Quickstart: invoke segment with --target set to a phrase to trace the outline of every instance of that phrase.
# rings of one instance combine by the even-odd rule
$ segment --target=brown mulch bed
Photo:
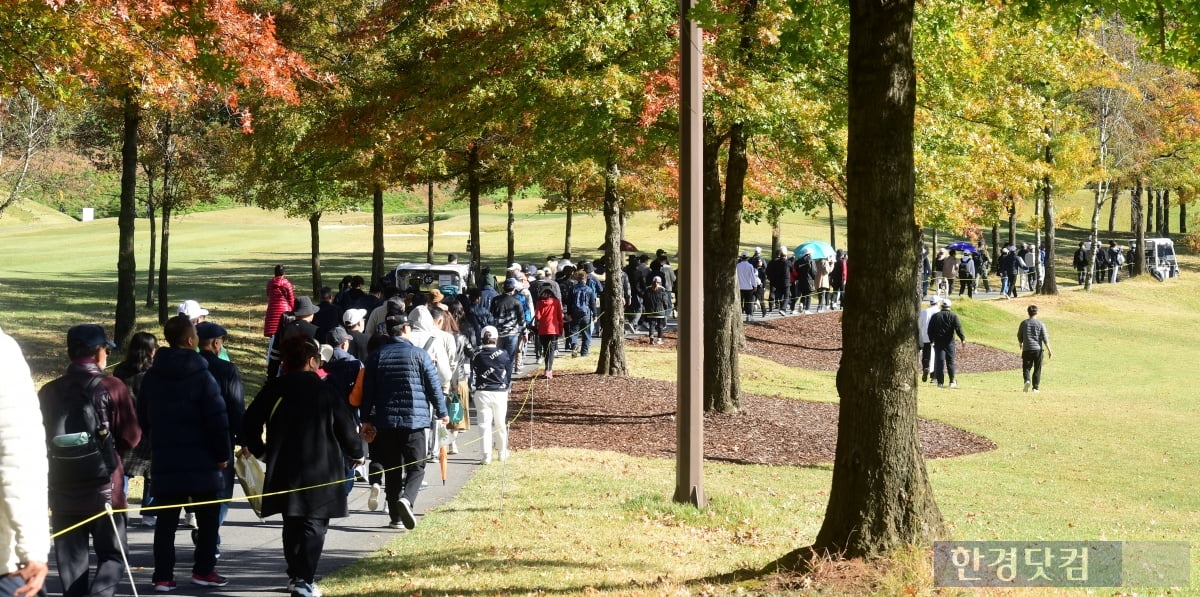
[[[553,379],[535,378],[532,394],[528,378],[515,382],[510,403],[510,417],[520,412],[510,428],[510,441],[515,449],[529,447],[532,428],[532,447],[566,447],[617,451],[633,455],[666,458],[675,456],[676,387],[675,383],[631,377],[623,378],[583,373],[558,372]],[[740,412],[732,415],[705,414],[705,455],[708,460],[736,463],[804,466],[832,462],[836,445],[838,405],[746,394],[742,395]],[[841,352],[840,312],[777,319],[747,326],[747,347],[745,351],[789,366],[819,370],[836,370]],[[936,421],[919,420],[918,429],[925,458],[955,457],[995,449],[995,444],[988,439]],[[977,372],[1020,368],[1020,357],[1003,351],[968,343],[959,353],[959,372]],[[659,348],[675,350],[677,339],[669,335]]]
[[[510,428],[510,442],[515,449],[529,447],[531,425],[533,447],[565,447],[616,451],[637,456],[666,458],[675,456],[675,433],[676,387],[674,383],[640,378],[559,372],[550,380],[538,377],[530,395],[528,378],[516,381],[510,402],[510,417],[521,408]],[[705,414],[705,457],[709,460],[741,464],[808,465],[833,462],[836,440],[839,405],[743,394],[739,414]],[[920,420],[918,425],[922,448],[926,458],[954,457],[994,449],[996,445],[985,438],[939,422]]]

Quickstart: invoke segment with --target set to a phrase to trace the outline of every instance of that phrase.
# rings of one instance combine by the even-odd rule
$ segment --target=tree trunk
[[[732,125],[728,133],[729,145],[723,194],[719,166],[719,154],[723,139],[718,136],[711,122],[706,122],[703,148],[705,265],[708,272],[719,272],[724,275],[707,275],[702,277],[708,318],[704,338],[704,412],[733,413],[740,408],[739,350],[745,343],[738,284],[734,274],[739,249],[743,186],[747,166],[745,132],[742,124]]]
[[[1170,189],[1165,187],[1162,191],[1162,203],[1159,211],[1160,215],[1160,228],[1159,237],[1168,237],[1170,234]]]
[[[169,254],[170,220],[172,209],[172,201],[164,194],[164,199],[161,211],[162,222],[161,227],[161,238],[158,283],[158,304],[157,315],[159,324],[164,326],[170,317],[168,300],[169,294]]]
[[[117,272],[118,279],[113,339],[122,350],[128,346],[135,331],[136,321],[136,268],[135,245],[136,211],[136,172],[138,164],[138,151],[137,144],[140,109],[129,92],[124,101],[123,136],[121,155],[121,166],[122,170],[120,186],[119,241]]]
[[[1055,216],[1053,200],[1053,186],[1050,176],[1046,175],[1043,180],[1043,217],[1045,238],[1044,243],[1045,255],[1044,278],[1039,292],[1044,295],[1055,295],[1059,294],[1056,281],[1055,254]],[[1051,131],[1050,126],[1045,127],[1047,142],[1044,152],[1045,163],[1048,167],[1052,167],[1054,163],[1052,148],[1049,142]],[[1110,231],[1112,225],[1110,219]]]
[[[1112,191],[1112,196],[1109,213],[1108,228],[1108,232],[1111,233],[1115,232],[1115,222],[1118,206],[1120,190],[1119,185],[1114,185]]]
[[[843,322],[844,347],[836,381],[840,398],[837,446],[827,512],[812,551],[852,558],[883,554],[905,545],[921,544],[943,535],[943,522],[930,487],[917,433],[916,324],[918,305],[916,271],[911,267],[917,258],[919,232],[914,223],[914,179],[913,122],[916,98],[915,70],[912,57],[913,0],[883,3],[867,0],[852,0],[850,21],[847,170],[847,211],[849,254],[856,256],[856,282],[846,289]]]
[[[481,270],[482,266],[481,256],[480,217],[479,213],[481,184],[479,177],[479,147],[477,141],[471,145],[468,152],[467,167],[467,176],[469,207],[470,231],[469,236],[471,268],[477,287],[483,283]]]
[[[1088,250],[1088,263],[1086,267],[1084,288],[1086,292],[1090,290],[1094,281],[1096,257],[1100,249],[1099,230],[1099,220],[1101,211],[1112,183],[1106,180],[1097,181],[1093,201],[1093,213],[1091,218],[1090,233],[1089,238],[1091,242],[1090,250]]]
[[[149,229],[149,237],[150,243],[148,255],[148,273],[146,292],[145,308],[150,309],[154,308],[154,290],[156,266],[157,235],[154,205],[154,189],[153,182],[154,176],[152,171],[147,171],[147,214]]]
[[[1042,227],[1034,226],[1034,235],[1033,250],[1035,256],[1033,270],[1033,287],[1030,291],[1036,294],[1040,293],[1042,280],[1044,280],[1044,273],[1042,260],[1039,258],[1042,247]],[[1042,212],[1042,203],[1035,192],[1033,201],[1034,205],[1034,221],[1038,222]]]
[[[511,184],[506,187],[507,225],[507,263],[512,263],[516,262],[515,242],[515,230],[514,201],[515,189]]]
[[[778,253],[782,246],[782,234],[780,220],[781,213],[779,208],[773,205],[769,208],[768,215],[768,222],[771,228],[771,259]]]
[[[320,295],[320,288],[323,286],[321,273],[320,250],[320,239],[319,222],[322,215],[322,211],[314,211],[308,218],[310,226],[311,253],[310,262],[311,264],[313,297],[317,297],[318,302]]]
[[[837,248],[836,230],[834,216],[834,202],[832,198],[827,201],[827,206],[830,240],[830,246]]]
[[[434,204],[434,184],[430,181],[427,188],[427,246],[426,263],[434,264],[434,239],[435,235]]]
[[[567,180],[564,195],[564,199],[566,216],[564,236],[564,255],[572,254],[572,239],[571,241],[573,226],[573,207],[572,184]]]
[[[1187,221],[1187,202],[1185,202],[1181,199],[1178,203],[1179,207],[1178,230],[1179,234],[1188,234]]]
[[[160,325],[164,325],[171,316],[169,301],[169,251],[170,219],[176,200],[175,194],[176,182],[173,176],[173,165],[172,128],[170,116],[163,119],[161,134],[162,138],[162,187],[161,191],[162,215],[162,228],[161,251],[158,291],[158,320]]]
[[[617,183],[619,176],[619,169],[614,157],[610,157],[606,163],[604,200],[605,234],[604,253],[606,276],[601,298],[601,312],[598,317],[602,322],[600,349],[596,373],[602,375],[627,376],[627,365],[624,347],[624,300],[622,288],[621,251],[620,199],[617,192]]]
[[[1010,195],[1007,202],[1008,224],[1008,246],[1013,248],[1016,244],[1016,231],[1017,217],[1016,202],[1015,198]]]
[[[1146,187],[1146,200],[1145,205],[1146,209],[1145,218],[1145,225],[1144,230],[1147,235],[1151,235],[1155,233],[1156,223],[1156,213],[1155,209],[1157,200],[1154,189],[1150,187]]]
[[[1142,224],[1142,207],[1143,187],[1140,178],[1131,194],[1131,225],[1135,238],[1136,248],[1130,270],[1130,276],[1138,276],[1144,273],[1144,260],[1145,234]]]
[[[383,185],[376,182],[373,186],[372,205],[373,218],[372,253],[372,281],[376,282],[382,279],[386,272],[384,234],[384,212]]]
[[[998,221],[995,221],[991,229],[991,263],[998,265],[1000,257],[999,252],[999,234],[1000,227]]]

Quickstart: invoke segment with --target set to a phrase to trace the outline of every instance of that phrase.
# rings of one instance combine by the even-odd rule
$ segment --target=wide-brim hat
[[[319,311],[318,307],[314,305],[310,297],[306,296],[300,296],[295,299],[293,314],[297,317],[302,317],[315,314]]]

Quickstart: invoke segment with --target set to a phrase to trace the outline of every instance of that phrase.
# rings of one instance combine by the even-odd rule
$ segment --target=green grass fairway
[[[1183,255],[1184,277],[1160,283],[1148,278],[1081,291],[1070,282],[1069,251],[1059,250],[1061,296],[955,303],[969,340],[1016,352],[1016,328],[1030,302],[1039,304],[1054,350],[1039,394],[1024,394],[1019,371],[961,375],[957,391],[920,386],[920,414],[987,436],[999,446],[992,452],[927,463],[939,505],[956,539],[1186,541],[1200,546],[1200,434],[1195,433],[1200,382],[1200,259]],[[662,595],[783,591],[752,581],[732,585],[716,577],[727,572],[763,565],[814,539],[826,505],[831,467],[705,466],[710,507],[702,513],[672,505],[674,462],[609,453],[528,447],[528,438],[514,437],[514,458],[482,469],[457,500],[427,516],[417,530],[398,537],[387,549],[321,582],[327,597],[413,594]],[[97,322],[112,330],[117,234],[114,219],[81,224],[52,213],[1,224],[5,262],[0,273],[0,326],[19,340],[41,384],[65,367],[64,332],[72,323]],[[171,225],[171,305],[197,298],[232,335],[228,348],[247,376],[247,396],[262,382],[264,289],[274,263],[288,264],[292,281],[303,295],[310,289],[308,224],[250,207],[181,216]],[[896,554],[867,579],[793,590],[795,594],[973,595],[977,592],[937,590],[922,552]],[[333,287],[343,274],[367,274],[370,260],[369,213],[328,215],[322,223],[324,283]],[[747,391],[810,400],[836,401],[833,373],[789,370],[748,356],[742,360]],[[518,201],[517,262],[540,264],[563,249],[562,214],[539,213],[534,198]],[[388,265],[425,258],[425,225],[392,225],[387,228]],[[660,247],[675,253],[676,229],[660,230],[657,215],[631,214],[627,238],[648,254]],[[460,209],[436,224],[438,257],[464,251],[468,219]],[[505,211],[485,206],[483,248],[488,264],[503,267]],[[576,255],[596,257],[604,228],[599,214],[577,216],[573,241]],[[630,348],[631,370],[637,375],[671,379],[675,370],[671,355]],[[149,228],[138,222],[139,322],[142,329],[159,332],[153,312],[144,306]],[[784,224],[784,244],[829,237],[826,221],[793,214]],[[743,247],[769,246],[769,228],[746,226]],[[1136,590],[1136,594],[1200,595],[1200,576],[1194,574],[1191,588]],[[1086,594],[1072,591],[1024,590],[981,593],[1003,595]],[[594,368],[594,357],[562,361],[563,368]],[[1134,595],[1135,589],[1097,589],[1089,595]],[[1064,246],[1081,233],[1067,228]],[[673,429],[663,429],[663,442],[673,441]]]

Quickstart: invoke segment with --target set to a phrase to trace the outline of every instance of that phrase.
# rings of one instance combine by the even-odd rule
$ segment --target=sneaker
[[[508,459],[509,455],[509,451],[507,450],[501,450],[499,453],[499,460],[504,461]]]
[[[193,574],[192,579],[192,583],[197,585],[221,587],[228,584],[228,579],[218,574],[215,569],[204,575]]]
[[[953,380],[950,384],[950,388],[957,388],[957,383],[954,381]]]
[[[172,580],[166,581],[157,581],[153,583],[153,590],[156,592],[166,593],[175,590],[177,587],[176,581]]]
[[[1034,388],[1032,391],[1034,393],[1039,393],[1039,389]]]
[[[451,455],[459,454],[459,449],[456,442],[452,442],[448,448],[447,452]]]
[[[939,388],[944,388],[944,384],[942,383],[938,383],[937,386]]]
[[[656,344],[661,345],[663,344],[663,339],[661,338],[657,338],[655,341]]]
[[[1027,393],[1031,391],[1032,385],[1033,384],[1029,381],[1025,381],[1024,384],[1023,391]]]
[[[552,379],[553,377],[553,371],[548,370],[544,372],[544,377],[547,379]]]
[[[185,519],[185,525],[193,529],[197,529],[198,527],[195,514],[192,512],[187,512]]]
[[[141,517],[141,525],[145,527],[152,528],[156,527],[157,515],[145,515]]]
[[[398,515],[405,528],[410,530],[416,527],[416,519],[410,503],[406,498],[401,498],[398,502]]]
[[[397,530],[403,529],[405,528],[400,521],[390,521],[386,528]]]
[[[928,371],[923,371],[922,374],[921,381],[923,382],[927,382],[928,380]]]
[[[490,454],[483,457],[479,460],[479,464],[483,465],[487,465],[491,463],[492,459],[490,455]]]
[[[285,592],[292,592],[298,584],[305,582],[301,579],[297,578],[290,578],[286,587]],[[305,583],[311,586],[315,595],[319,596],[321,593],[315,583]],[[314,580],[321,580],[321,576],[317,575]]]
[[[315,584],[298,579],[289,582],[290,597],[321,597],[322,594]]]
[[[372,484],[369,490],[369,494],[367,504],[368,511],[378,511],[380,503],[381,486],[378,484]]]

